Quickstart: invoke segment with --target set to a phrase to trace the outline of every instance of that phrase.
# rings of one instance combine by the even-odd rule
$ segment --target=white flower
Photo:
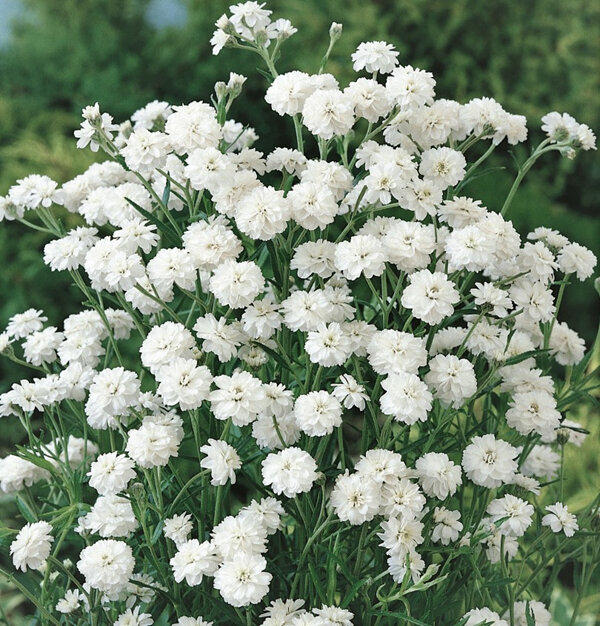
[[[194,339],[191,333],[181,324],[169,321],[152,328],[144,340],[140,349],[141,360],[143,365],[148,368],[155,375],[161,367],[168,364],[177,357],[188,358],[193,358],[192,349],[195,345]]]
[[[528,626],[530,618],[533,618],[533,626],[549,626],[551,622],[552,616],[543,603],[535,600],[528,600],[515,602],[513,607],[514,621],[515,626]],[[502,618],[510,619],[510,611],[507,610]]]
[[[187,165],[183,173],[187,177],[192,188],[199,191],[206,189],[213,193],[229,181],[235,176],[236,166],[230,156],[221,152],[215,147],[194,149],[187,157]]]
[[[445,189],[449,186],[454,186],[465,177],[466,160],[462,152],[454,150],[446,147],[429,149],[422,153],[419,171],[423,177],[430,179],[441,188]]]
[[[299,225],[308,230],[322,229],[334,221],[339,209],[334,192],[325,184],[304,180],[292,188],[287,196],[291,216]]]
[[[272,486],[273,491],[277,494],[283,494],[290,499],[298,494],[309,491],[318,476],[316,462],[308,453],[296,447],[289,447],[277,453],[270,453],[262,463],[263,484]]]
[[[279,147],[274,149],[266,158],[266,172],[270,172],[275,170],[284,171],[290,174],[300,175],[305,168],[307,160],[303,153],[297,150],[283,147]]]
[[[344,94],[348,95],[354,107],[356,116],[364,118],[373,123],[388,114],[391,108],[391,105],[386,88],[375,80],[364,78],[360,78],[350,83],[344,90]]]
[[[222,305],[234,308],[244,308],[253,302],[256,297],[264,290],[265,282],[261,270],[255,263],[250,261],[238,262],[229,258],[215,269],[208,285],[210,291]]]
[[[583,340],[575,331],[568,327],[567,323],[555,320],[551,333],[549,342],[549,346],[556,361],[562,365],[576,365],[582,360],[585,354],[585,344]]]
[[[347,241],[343,241],[337,244],[335,252],[334,262],[337,270],[343,273],[344,276],[350,280],[356,279],[362,274],[368,278],[381,275],[384,271],[386,258],[382,250],[381,242],[376,237],[369,235],[355,235]]]
[[[521,499],[507,493],[503,498],[498,498],[491,501],[486,510],[490,518],[493,523],[497,522],[502,519],[506,519],[498,527],[499,532],[506,536],[518,537],[522,536],[531,523],[534,510],[533,506]]]
[[[140,613],[140,607],[138,606],[133,610],[130,608],[120,615],[116,622],[114,622],[113,626],[152,626],[154,621],[151,615],[147,613]]]
[[[151,132],[144,128],[138,128],[132,132],[127,142],[126,146],[121,149],[121,153],[130,169],[138,172],[146,176],[150,175],[155,169],[163,167],[165,163],[167,154],[172,150],[167,135],[161,132]]]
[[[50,524],[44,521],[29,523],[22,527],[10,546],[10,553],[15,567],[24,572],[28,569],[40,570],[46,565],[46,560],[50,554],[51,546],[53,539],[51,534],[52,528]]]
[[[302,111],[303,123],[312,134],[322,139],[330,139],[335,136],[342,136],[349,132],[355,121],[353,104],[349,95],[337,89],[321,89],[316,91],[306,99]]]
[[[370,364],[377,374],[400,374],[407,372],[416,374],[418,369],[427,363],[427,354],[424,340],[407,333],[388,329],[374,332],[367,346],[368,358]]]
[[[511,482],[517,470],[516,458],[518,454],[517,449],[501,439],[496,439],[492,433],[481,436],[476,436],[463,452],[462,465],[467,477],[476,484],[489,488],[495,488]]]
[[[252,423],[252,434],[256,441],[258,446],[262,448],[280,449],[297,442],[301,435],[301,431],[299,427],[292,411],[278,415],[262,414]]]
[[[223,375],[215,377],[213,382],[219,388],[209,393],[209,399],[214,417],[219,420],[226,420],[230,417],[235,425],[242,426],[253,422],[264,407],[266,402],[266,396],[261,381],[247,372],[236,371],[230,376]]]
[[[331,324],[325,325],[320,325],[316,331],[312,331],[308,333],[305,345],[305,350],[313,363],[328,367],[338,365],[342,365],[349,357],[351,353],[351,342],[349,338],[337,322],[332,322]]]
[[[214,576],[216,570],[219,564],[219,559],[216,553],[214,545],[208,541],[201,543],[196,539],[192,539],[179,544],[176,554],[170,559],[170,563],[175,581],[179,583],[184,579],[189,586],[196,586],[200,584],[205,576]]]
[[[426,267],[430,262],[430,256],[436,248],[436,236],[432,225],[424,225],[417,222],[407,222],[396,219],[389,227],[382,240],[385,251],[390,263],[394,264],[404,271],[409,272]]]
[[[202,349],[206,352],[213,352],[222,363],[228,361],[237,354],[237,348],[246,341],[247,337],[242,331],[239,323],[235,322],[228,324],[226,318],[222,317],[217,320],[213,314],[209,313],[204,316],[198,318],[193,328],[199,338],[203,340],[202,345]]]
[[[258,501],[252,500],[250,504],[242,509],[238,517],[242,518],[247,517],[251,517],[256,520],[261,527],[266,530],[267,535],[271,535],[281,528],[281,518],[285,513],[283,506],[279,501],[271,497],[267,497]]]
[[[500,618],[500,616],[495,612],[485,607],[483,608],[478,608],[470,610],[463,616],[468,618],[464,626],[480,626],[482,623],[490,626],[509,626],[508,622]]]
[[[9,337],[16,339],[24,338],[35,332],[41,331],[43,327],[43,323],[47,321],[47,317],[43,316],[43,310],[28,309],[25,312],[13,315],[9,320],[6,328],[6,332]]]
[[[85,596],[77,589],[75,590],[67,590],[63,598],[58,601],[55,607],[56,611],[63,614],[69,614],[77,610],[84,601],[85,603]]]
[[[447,223],[454,229],[461,229],[469,225],[474,224],[483,218],[486,213],[486,209],[481,205],[481,201],[472,199],[464,196],[456,196],[450,200],[446,200],[440,205],[439,210],[440,220]]]
[[[303,617],[307,614],[303,608],[304,600],[286,600],[278,599],[271,602],[270,604],[260,616],[265,619],[261,624],[261,626],[292,626],[292,620],[296,617]]]
[[[512,308],[512,303],[506,291],[495,286],[491,283],[476,283],[476,287],[469,291],[474,298],[475,305],[491,307],[490,313],[497,317],[504,317],[508,314],[508,310]]]
[[[224,485],[229,481],[234,485],[236,481],[235,471],[239,469],[242,465],[240,457],[234,448],[224,441],[212,439],[209,439],[207,444],[201,447],[200,450],[206,456],[200,462],[200,466],[211,471],[211,485]]]
[[[541,435],[544,441],[552,440],[556,428],[560,425],[561,415],[556,408],[557,406],[555,398],[544,391],[533,391],[515,393],[509,405],[506,415],[507,424],[524,435],[535,432]]]
[[[22,490],[25,486],[29,487],[38,481],[49,477],[49,473],[45,470],[30,462],[14,455],[8,455],[0,460],[0,489],[5,493],[13,493]]]
[[[560,455],[555,452],[550,446],[540,445],[534,445],[521,467],[522,473],[526,476],[534,476],[551,480],[556,476],[560,463]]]
[[[555,533],[564,532],[565,536],[570,537],[579,529],[579,526],[575,515],[568,512],[568,507],[560,502],[557,502],[553,505],[547,506],[546,510],[550,512],[542,518],[542,525],[547,526]]]
[[[390,73],[397,64],[397,58],[399,53],[395,50],[393,45],[382,41],[373,41],[369,42],[363,42],[359,44],[356,50],[352,55],[353,69],[357,72],[364,70],[370,73],[376,72],[384,74]]]
[[[158,370],[156,377],[159,382],[157,392],[162,398],[166,406],[179,405],[182,410],[187,410],[199,408],[204,400],[208,399],[212,377],[210,370],[205,366],[199,365],[195,359],[188,359],[177,357]]]
[[[178,449],[183,438],[182,419],[172,413],[164,416],[158,415],[145,417],[141,426],[137,429],[129,430],[126,450],[130,457],[142,468],[148,468],[166,465],[171,457],[178,456]]]
[[[420,421],[425,421],[431,408],[433,397],[426,384],[421,381],[415,374],[405,373],[390,374],[381,384],[382,388],[386,391],[380,398],[381,410],[387,415],[393,415],[397,421],[410,425]]]
[[[490,533],[488,537],[482,542],[486,547],[485,555],[491,564],[500,563],[502,551],[502,546],[504,546],[504,556],[508,562],[515,557],[519,549],[518,538],[504,535],[498,531],[488,518],[481,521],[483,529]]]
[[[330,496],[330,503],[340,520],[348,522],[353,525],[358,525],[373,519],[378,512],[380,504],[380,490],[376,484],[359,473],[350,474],[347,472],[338,476]]]
[[[297,423],[301,430],[310,436],[316,436],[320,437],[331,433],[336,428],[342,424],[342,408],[340,402],[332,395],[325,391],[312,391],[307,394],[301,395],[297,398],[294,407],[294,415]]]
[[[458,539],[460,533],[463,529],[463,524],[459,521],[461,516],[459,511],[452,511],[442,507],[435,507],[433,515],[433,520],[436,525],[434,526],[431,537],[432,542],[439,542],[443,545],[448,545]]]
[[[156,123],[163,123],[171,115],[172,110],[169,104],[163,101],[154,100],[143,107],[134,112],[131,117],[131,121],[134,122],[134,128],[144,128],[151,130]]]
[[[588,249],[576,243],[567,243],[559,252],[557,259],[560,270],[566,274],[575,273],[578,279],[582,281],[591,276],[596,265],[597,260],[594,254]]]
[[[380,513],[389,518],[396,517],[419,518],[426,502],[426,501],[418,486],[407,478],[403,477],[393,476],[383,482],[381,489],[380,504]]]
[[[386,86],[390,96],[394,102],[404,108],[416,108],[433,102],[433,98],[435,94],[435,81],[431,73],[413,67],[409,65],[395,68],[387,79]]]
[[[454,464],[445,453],[430,452],[417,459],[415,465],[417,472],[419,481],[424,491],[428,496],[437,498],[444,501],[449,495],[453,495],[462,482],[460,465]]]
[[[235,213],[236,224],[241,232],[255,239],[266,240],[271,240],[279,233],[284,231],[290,218],[289,196],[285,199],[283,191],[262,185],[252,189],[241,197]]]
[[[245,553],[237,555],[235,559],[226,561],[220,566],[215,575],[214,586],[220,593],[224,600],[229,604],[235,607],[240,607],[258,603],[267,594],[272,575],[265,571],[266,561],[262,556]]]
[[[340,201],[353,187],[353,178],[351,173],[342,164],[320,160],[310,160],[306,162],[306,167],[301,176],[301,182],[310,182],[315,183],[320,186],[327,186],[334,194],[336,201]],[[329,75],[319,75],[324,79]]]
[[[404,553],[388,553],[388,557],[387,561],[388,567],[387,571],[392,577],[397,584],[401,584],[404,580],[408,572],[413,583],[417,583],[420,579],[425,568],[425,562],[415,550],[411,549]],[[408,560],[408,568],[407,565],[407,558]]]
[[[26,361],[36,366],[40,366],[44,363],[50,363],[56,360],[57,356],[56,350],[64,339],[63,334],[57,331],[55,327],[51,326],[31,334],[26,337],[23,343],[23,350]]]
[[[224,217],[220,216],[212,217],[207,221],[200,221],[190,224],[183,234],[182,239],[185,249],[190,253],[194,267],[211,271],[227,259],[235,259],[242,251],[242,243],[228,226]]]
[[[364,387],[355,380],[354,377],[348,374],[344,374],[339,378],[340,382],[332,384],[333,389],[332,393],[333,397],[343,404],[346,409],[355,407],[361,411],[365,409],[365,402],[369,400],[369,396],[365,392]]]
[[[389,555],[400,556],[403,558],[408,554],[416,549],[417,545],[423,542],[422,530],[424,525],[418,520],[409,515],[407,516],[393,517],[388,520],[384,520],[381,524],[382,532],[377,535],[383,540],[380,545],[384,547]]]
[[[436,355],[429,363],[430,370],[425,377],[426,382],[443,405],[458,408],[477,391],[477,382],[472,364],[465,359],[460,359],[453,355]]]
[[[211,106],[203,102],[193,102],[186,105],[172,107],[174,111],[168,118],[165,124],[165,131],[173,148],[180,154],[186,154],[197,148],[217,147],[221,136],[221,128],[216,118],[216,112]]]
[[[197,273],[193,263],[191,254],[186,249],[174,248],[163,248],[150,260],[146,268],[148,277],[158,293],[159,294],[165,294],[170,292],[174,285],[189,291],[195,289]]]
[[[88,422],[93,428],[104,429],[117,427],[117,418],[127,415],[129,408],[137,405],[140,392],[140,382],[136,374],[121,367],[103,370],[95,376],[90,387],[88,400],[85,406],[85,410]]]
[[[352,619],[355,616],[349,610],[334,606],[321,605],[323,606],[319,609],[316,608],[311,611],[321,619],[326,626],[353,626]]]
[[[282,19],[280,18],[269,24],[266,29],[267,34],[270,39],[278,39],[285,40],[297,32],[297,30],[288,19]]]
[[[545,284],[528,280],[526,276],[514,283],[511,287],[509,293],[512,300],[514,301],[516,309],[523,309],[523,315],[533,322],[548,322],[552,320],[555,312],[554,299],[551,290],[547,288]]]
[[[82,533],[93,533],[105,538],[110,537],[127,537],[137,529],[139,524],[134,514],[130,501],[123,497],[114,495],[99,496],[92,508],[86,515],[79,518],[76,532]]]
[[[460,296],[452,281],[443,272],[434,272],[424,269],[409,275],[409,284],[402,293],[401,302],[402,306],[411,310],[413,315],[431,325],[437,324],[453,313],[455,304],[460,300]]]
[[[131,479],[135,478],[134,462],[125,455],[115,452],[111,452],[100,455],[91,465],[90,470],[87,475],[90,477],[89,484],[101,495],[109,495],[116,494],[125,489]]]
[[[105,137],[112,140],[112,132],[118,130],[119,126],[113,123],[113,118],[107,113],[100,113],[98,102],[82,109],[82,113],[84,120],[81,124],[80,129],[75,130],[73,134],[78,139],[77,144],[77,148],[82,149],[89,145],[92,152],[97,152],[99,147],[99,141]]]
[[[126,588],[127,584],[133,573],[135,563],[131,547],[122,541],[105,539],[85,548],[81,551],[77,567],[85,579],[87,585],[107,595],[110,599],[114,599]]]
[[[302,112],[306,98],[311,95],[314,89],[308,74],[297,71],[291,71],[277,76],[267,90],[265,97],[266,102],[270,104],[273,110],[280,115],[294,115]]]
[[[185,512],[184,514],[176,515],[170,518],[165,519],[163,527],[163,533],[165,537],[172,540],[176,545],[178,547],[189,540],[189,536],[193,527],[191,514]]]

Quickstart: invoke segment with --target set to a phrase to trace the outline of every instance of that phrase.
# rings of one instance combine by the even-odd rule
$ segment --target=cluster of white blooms
[[[26,493],[18,502],[28,521],[9,546],[15,568],[41,572],[43,609],[121,626],[251,624],[266,626],[353,626],[364,616],[399,616],[414,601],[413,615],[427,611],[432,624],[453,620],[465,624],[548,624],[547,610],[524,586],[515,594],[489,594],[482,575],[508,585],[510,561],[519,553],[527,568],[540,572],[529,536],[577,539],[580,526],[588,532],[594,509],[577,519],[562,501],[564,445],[581,446],[586,431],[565,415],[587,390],[584,340],[557,318],[566,282],[590,278],[597,261],[592,251],[542,227],[522,238],[506,215],[519,181],[499,213],[465,195],[467,181],[497,145],[524,142],[527,122],[488,97],[462,103],[436,98],[433,74],[401,63],[395,47],[383,41],[362,42],[351,57],[355,72],[368,72],[343,87],[331,73],[276,72],[280,44],[297,30],[256,2],[243,2],[219,19],[211,42],[215,55],[225,46],[253,49],[266,64],[272,78],[264,97],[276,115],[291,117],[298,145],[276,148],[266,156],[254,147],[256,131],[226,116],[247,79],[237,74],[216,85],[212,104],[150,102],[120,127],[96,105],[85,108],[77,146],[104,150],[110,158],[61,186],[43,176],[20,179],[0,201],[0,220],[20,220],[31,210],[56,237],[44,247],[44,262],[54,271],[66,271],[85,296],[86,308],[53,327],[42,311],[32,309],[13,316],[0,336],[0,353],[36,372],[0,395],[0,416],[20,421],[28,432],[28,444],[0,461],[0,490]],[[568,156],[595,147],[592,131],[566,114],[551,113],[542,120],[548,139],[533,152],[522,174],[544,153],[555,149]],[[60,219],[63,208],[82,223],[66,232]],[[469,588],[445,613],[446,594]],[[330,51],[342,26],[333,24]]]

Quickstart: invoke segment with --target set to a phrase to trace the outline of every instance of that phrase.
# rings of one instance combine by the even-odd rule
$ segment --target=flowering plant
[[[0,352],[37,373],[0,396],[0,416],[16,416],[27,433],[27,444],[0,461],[0,488],[14,495],[26,523],[19,531],[3,529],[17,573],[7,574],[36,607],[40,624],[121,626],[235,624],[262,626],[548,624],[551,585],[566,562],[598,557],[597,498],[576,516],[563,504],[564,446],[581,444],[586,432],[566,416],[595,386],[583,341],[557,317],[567,283],[591,276],[597,260],[589,250],[542,226],[522,240],[506,216],[523,177],[542,155],[557,150],[569,158],[596,145],[592,131],[566,114],[550,113],[542,119],[546,138],[520,167],[511,191],[495,212],[464,193],[498,145],[524,142],[527,122],[487,97],[460,103],[436,99],[431,73],[399,64],[394,46],[383,42],[362,42],[351,58],[359,77],[343,89],[325,68],[342,26],[332,24],[329,46],[317,74],[276,72],[282,42],[297,31],[285,18],[273,21],[263,5],[246,1],[221,18],[211,42],[216,55],[224,45],[249,50],[264,60],[270,82],[265,98],[276,114],[292,118],[297,147],[278,147],[266,156],[250,146],[258,139],[254,130],[226,117],[247,78],[235,74],[216,86],[212,104],[151,102],[120,126],[96,105],[84,108],[77,146],[104,150],[109,158],[62,186],[35,174],[17,182],[0,201],[0,218],[20,221],[55,237],[43,250],[51,270],[68,272],[84,297],[84,311],[68,316],[59,331],[36,309],[12,317],[0,338]],[[86,222],[66,232],[60,206]],[[580,599],[593,575],[591,566],[580,577]]]

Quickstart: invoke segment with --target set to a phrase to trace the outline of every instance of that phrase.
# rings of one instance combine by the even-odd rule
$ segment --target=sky
[[[182,25],[185,21],[186,17],[186,10],[182,0],[151,0],[147,16],[149,22],[158,28],[162,27]],[[21,14],[23,10],[22,0],[0,0],[0,46],[6,45],[10,38],[10,33],[11,23],[13,19]]]

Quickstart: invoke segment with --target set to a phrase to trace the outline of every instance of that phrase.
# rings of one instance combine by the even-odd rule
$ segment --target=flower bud
[[[333,42],[338,40],[342,34],[343,26],[342,24],[334,22],[332,22],[332,23],[329,30],[329,35],[332,41]]]
[[[218,102],[228,95],[228,89],[226,84],[222,81],[218,81],[215,85],[214,89],[217,97]]]
[[[569,441],[570,437],[570,433],[569,429],[565,428],[561,428],[556,431],[557,435],[556,440],[559,445],[563,446]]]

